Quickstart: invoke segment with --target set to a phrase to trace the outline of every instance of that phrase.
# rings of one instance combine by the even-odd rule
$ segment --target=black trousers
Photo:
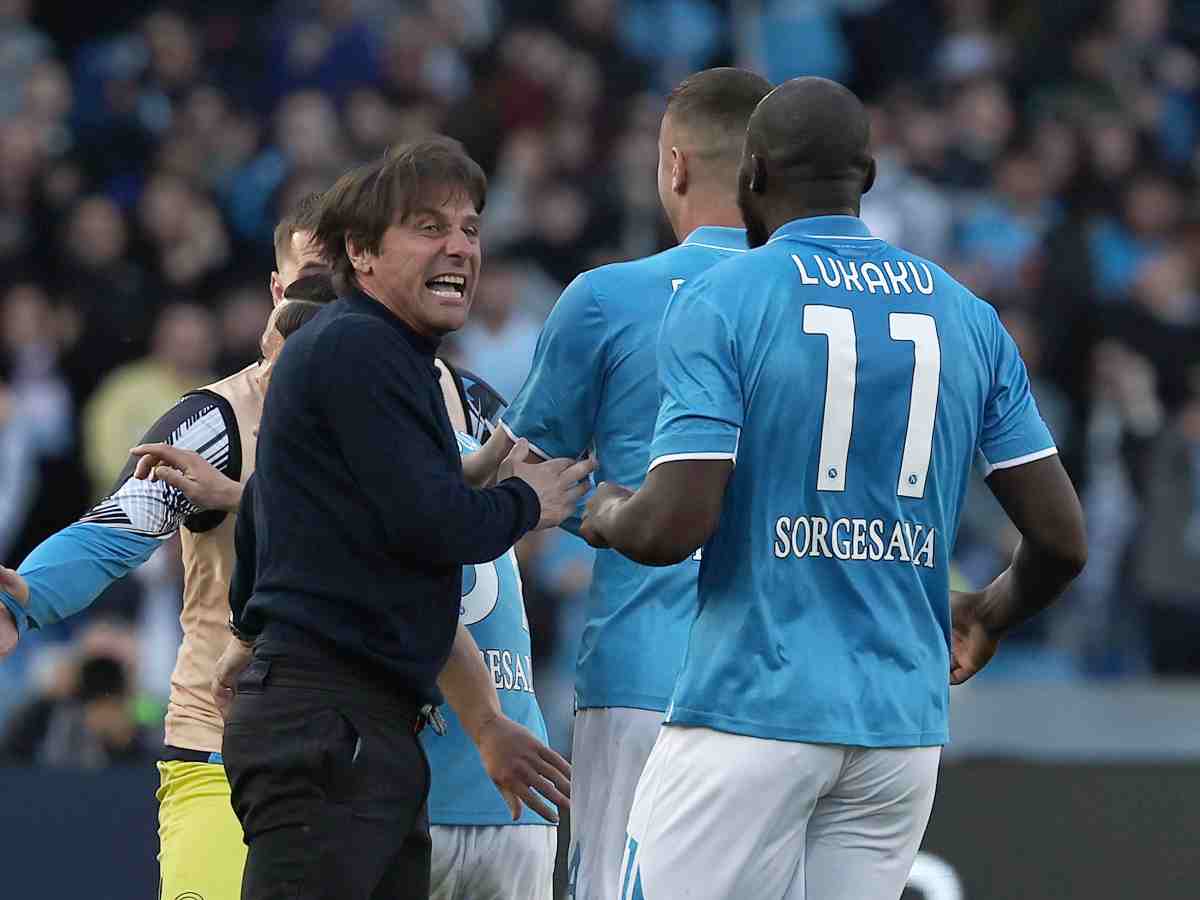
[[[430,872],[430,841],[426,806],[430,769],[417,737],[420,719],[417,703],[327,659],[263,655],[257,652],[238,682],[235,700],[224,732],[223,755],[232,790],[232,804],[243,828],[248,854],[241,887],[243,900],[428,900]]]

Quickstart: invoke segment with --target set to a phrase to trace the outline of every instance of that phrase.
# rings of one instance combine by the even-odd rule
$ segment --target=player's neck
[[[683,241],[698,228],[708,226],[736,228],[740,229],[745,227],[741,214],[735,202],[715,201],[711,203],[699,204],[693,208],[682,211],[676,236],[679,241]]]
[[[794,184],[786,193],[779,196],[775,203],[768,203],[763,216],[774,229],[796,219],[838,215],[860,217],[861,193],[851,190],[842,183],[808,182]]]

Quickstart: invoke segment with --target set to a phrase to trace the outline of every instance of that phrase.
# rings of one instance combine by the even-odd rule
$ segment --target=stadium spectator
[[[194,305],[176,304],[164,309],[156,324],[149,357],[116,369],[102,381],[83,412],[83,428],[85,453],[94,496],[103,496],[128,460],[129,452],[154,421],[159,411],[170,407],[186,392],[212,380],[210,369],[216,349],[213,318],[203,309]]]

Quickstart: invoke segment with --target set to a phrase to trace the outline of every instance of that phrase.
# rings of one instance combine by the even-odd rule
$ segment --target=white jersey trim
[[[654,459],[648,467],[647,472],[651,471],[659,465],[676,461],[693,460],[727,460],[733,462],[736,466],[736,453],[724,452],[697,452],[695,453],[687,453],[667,454]]]
[[[721,246],[717,245],[712,245],[696,242],[687,242],[678,246],[699,247],[729,252],[743,253],[747,252],[747,249]]]
[[[528,441],[530,449],[544,460],[549,460],[553,458],[549,453],[547,453],[531,441]],[[509,426],[501,419],[500,426],[508,436],[514,443],[518,442],[521,438],[513,432]]]
[[[1055,445],[1041,450],[1006,460],[990,463],[981,452],[980,457],[983,464],[982,474],[986,478],[995,470],[1015,467],[1058,454],[1058,449]]]

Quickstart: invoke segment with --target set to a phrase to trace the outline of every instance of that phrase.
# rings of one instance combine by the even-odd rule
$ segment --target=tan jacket
[[[221,750],[223,721],[212,698],[211,683],[217,661],[231,636],[227,626],[229,612],[228,595],[234,560],[235,515],[227,515],[218,527],[196,534],[185,527],[180,530],[185,581],[181,622],[183,637],[172,678],[165,728],[166,744],[181,748],[211,752]],[[241,456],[241,480],[243,484],[254,470],[257,435],[265,395],[258,365],[252,365],[203,389],[227,399],[235,414],[238,435],[230,435],[230,452],[240,442]]]

